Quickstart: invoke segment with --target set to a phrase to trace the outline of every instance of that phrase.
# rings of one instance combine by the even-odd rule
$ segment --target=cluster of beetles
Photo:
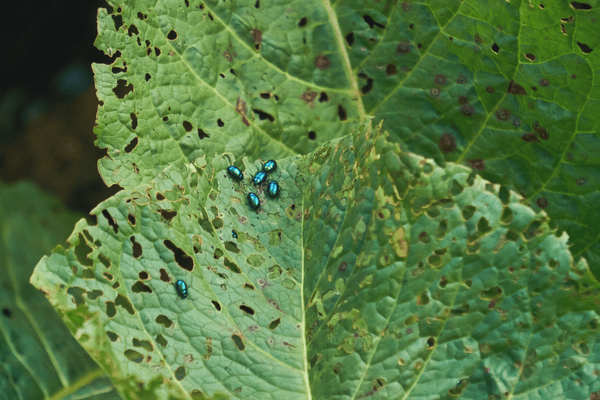
[[[277,163],[273,160],[269,160],[263,165],[263,170],[256,173],[252,180],[255,186],[261,185],[265,182],[267,175],[275,171],[277,167]],[[267,189],[267,193],[269,197],[274,198],[278,197],[281,190],[279,185],[276,181],[272,180],[268,182]],[[243,181],[243,173],[236,166],[232,165],[227,168],[228,173],[234,180]],[[260,207],[260,202],[258,197],[255,193],[251,192],[248,195],[248,203],[253,210],[258,210]]]
[[[275,171],[277,167],[277,163],[273,160],[269,160],[263,165],[263,170],[256,173],[252,180],[254,185],[257,186],[263,184],[267,178],[267,175]],[[275,180],[268,181],[267,190],[268,197],[275,198],[279,196],[281,189],[279,185]],[[181,299],[186,299],[188,295],[188,287],[185,281],[181,280],[177,280],[175,284],[175,288]],[[240,169],[232,165],[227,168],[227,171],[231,178],[239,181],[243,181],[243,174]],[[250,192],[247,197],[250,207],[254,210],[258,210],[260,207],[260,201],[258,197],[254,192]],[[235,239],[238,235],[232,231]]]

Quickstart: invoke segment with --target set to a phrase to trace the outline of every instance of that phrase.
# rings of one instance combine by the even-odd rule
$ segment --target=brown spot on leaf
[[[474,107],[469,104],[465,104],[461,106],[461,113],[466,116],[470,117],[470,116],[474,115],[475,112]]]
[[[306,91],[305,93],[304,91],[300,97],[304,102],[308,104],[313,103],[318,93],[313,91]]]
[[[397,46],[397,54],[402,55],[407,54],[409,51],[410,53],[411,45],[410,41],[406,41],[404,42],[400,42]]]
[[[548,132],[546,128],[541,127],[538,121],[534,121],[534,122],[532,125],[533,128],[538,135],[542,140],[548,140],[549,138]]]
[[[434,77],[434,83],[438,85],[444,85],[446,82],[446,76],[441,74],[439,74]]]
[[[522,140],[524,140],[526,142],[539,142],[539,140],[536,135],[532,132],[530,132],[522,135]]]
[[[549,81],[547,79],[543,79],[539,81],[539,85],[543,87],[545,87],[549,86]]]
[[[388,64],[386,67],[386,73],[388,76],[395,75],[397,72],[396,66],[392,64]]]
[[[437,88],[434,88],[430,89],[430,95],[435,98],[438,98],[441,93],[441,89]]]
[[[252,36],[256,44],[257,43],[261,43],[262,41],[262,33],[261,31],[257,29],[253,29],[252,32]]]
[[[458,100],[459,104],[467,104],[468,102],[468,98],[466,96],[462,95],[460,96],[459,96]]]
[[[408,2],[403,2],[401,5],[403,11],[407,12],[411,10],[412,8],[412,4]]]
[[[513,80],[512,80],[509,85],[507,92],[508,94],[523,95],[527,95],[526,91],[525,91],[524,87],[518,84]]]
[[[487,92],[491,94],[492,93],[494,93],[495,89],[493,87],[489,86],[487,86],[486,89]]]
[[[223,52],[223,56],[227,61],[232,62],[233,60],[233,58],[231,54],[228,50],[226,50]]]
[[[475,159],[470,161],[470,165],[472,169],[479,170],[485,170],[485,163],[483,159]]]
[[[542,209],[544,209],[548,206],[548,202],[546,198],[545,197],[541,197],[536,200],[537,205]]]
[[[331,65],[331,61],[324,55],[318,55],[315,60],[315,64],[318,69],[324,70],[330,67]]]
[[[483,39],[482,38],[479,34],[480,33],[476,33],[474,37],[475,42],[479,43],[483,43]]]
[[[510,111],[509,111],[505,109],[498,109],[496,112],[496,118],[502,121],[507,121],[510,117],[511,115]]]
[[[440,150],[444,153],[448,153],[452,152],[457,149],[456,148],[456,140],[454,136],[450,133],[445,133],[440,137],[439,142],[439,146]]]

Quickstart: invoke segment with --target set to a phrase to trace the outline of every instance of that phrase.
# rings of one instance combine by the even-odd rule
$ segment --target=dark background
[[[91,63],[111,63],[110,59],[93,46],[97,31],[97,8],[107,8],[108,4],[103,0],[48,0],[34,1],[4,2],[2,9],[3,21],[0,25],[1,58],[0,101],[0,182],[9,183],[25,179],[32,181],[46,192],[59,197],[72,210],[87,213],[99,203],[118,191],[118,187],[107,188],[98,173],[97,162],[107,152],[94,146],[95,136],[93,132],[98,104],[95,92]]]

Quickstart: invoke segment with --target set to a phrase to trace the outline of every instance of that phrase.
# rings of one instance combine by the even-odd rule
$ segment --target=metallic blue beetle
[[[270,173],[275,171],[277,167],[277,165],[276,161],[272,160],[268,160],[264,165],[263,169],[266,173]]]
[[[257,195],[256,194],[251,192],[251,193],[248,194],[248,201],[251,208],[255,210],[258,210],[260,206],[260,201]]]
[[[188,295],[188,287],[184,280],[177,280],[175,284],[175,287],[178,294],[182,299],[186,299]]]
[[[227,170],[228,174],[234,179],[239,180],[243,180],[243,173],[236,167],[232,165],[227,168]]]
[[[262,171],[260,171],[253,177],[253,181],[254,185],[259,185],[263,183],[265,181],[266,177],[266,173]]]
[[[280,188],[279,184],[275,181],[270,181],[268,185],[267,194],[268,192],[269,197],[274,198],[278,197],[280,194],[281,189]]]

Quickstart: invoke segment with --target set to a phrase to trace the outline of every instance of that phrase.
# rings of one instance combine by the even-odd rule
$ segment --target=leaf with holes
[[[597,278],[600,279],[600,225],[598,217],[600,162],[600,116],[600,88],[593,80],[600,72],[598,24],[600,9],[595,2],[493,2],[475,7],[472,2],[410,1],[239,1],[201,0],[110,1],[110,11],[100,9],[97,47],[115,59],[111,65],[94,64],[98,96],[101,102],[98,114],[98,146],[108,149],[108,156],[99,163],[105,182],[131,188],[151,180],[167,165],[227,151],[238,157],[270,159],[308,153],[328,140],[345,135],[370,116],[383,123],[392,140],[442,165],[447,161],[464,164],[491,181],[524,195],[524,202],[537,210],[544,209],[569,235],[574,255],[587,257]]]
[[[95,209],[98,225],[78,224],[70,239],[71,247],[40,260],[31,282],[43,289],[93,356],[111,375],[118,389],[138,398],[321,399],[355,399],[371,397],[402,399],[443,398],[585,398],[599,393],[600,345],[597,340],[600,321],[599,288],[583,261],[574,266],[564,234],[559,237],[548,225],[547,216],[519,203],[517,194],[503,198],[497,186],[491,185],[466,168],[449,164],[443,169],[386,141],[380,126],[365,125],[356,133],[325,144],[309,155],[280,159],[272,177],[279,182],[281,193],[275,200],[266,195],[266,184],[254,185],[250,177],[263,168],[262,163],[242,159],[245,181],[233,180],[226,170],[235,158],[230,154],[169,166],[150,183],[124,190]],[[255,210],[246,202],[248,192],[255,191],[261,205]],[[90,248],[86,257],[77,257],[77,247]]]

